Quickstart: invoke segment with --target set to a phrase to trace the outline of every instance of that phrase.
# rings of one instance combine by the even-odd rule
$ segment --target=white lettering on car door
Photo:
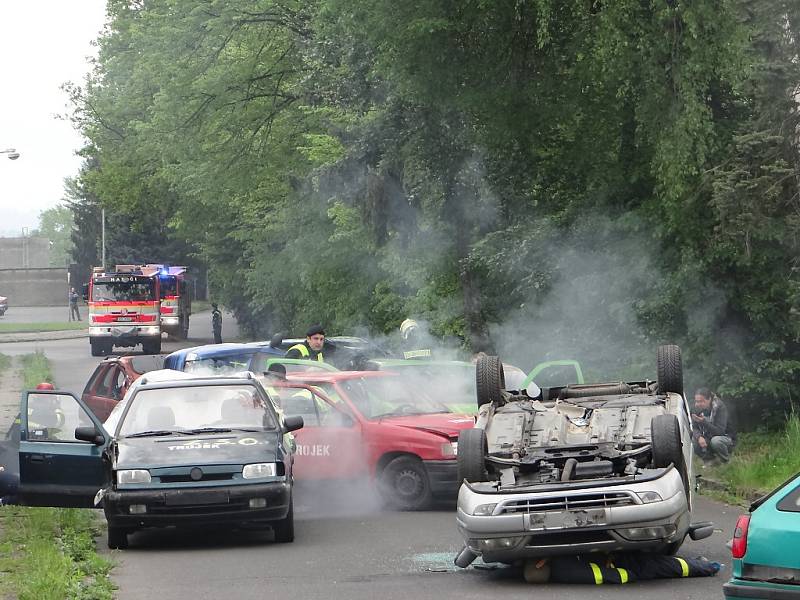
[[[296,452],[297,454],[303,456],[330,456],[330,444],[322,444],[310,445],[298,444]]]

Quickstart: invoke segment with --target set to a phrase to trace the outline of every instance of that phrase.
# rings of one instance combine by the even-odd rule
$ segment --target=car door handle
[[[35,455],[30,455],[29,459],[31,463],[44,463],[44,455],[38,454],[33,454]]]

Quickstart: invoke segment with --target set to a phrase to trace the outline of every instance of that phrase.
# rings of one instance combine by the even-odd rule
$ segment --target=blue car
[[[268,359],[284,356],[285,350],[279,347],[272,346],[269,342],[255,342],[251,343],[236,343],[214,344],[180,349],[166,356],[164,360],[164,368],[173,370],[191,372],[224,373],[248,371],[258,373],[264,370],[263,366]]]
[[[286,445],[286,434],[303,427],[302,417],[281,417],[260,384],[252,377],[200,377],[163,370],[141,376],[102,424],[81,400],[66,391],[25,391],[21,405],[18,502],[33,506],[70,507],[103,507],[108,525],[108,547],[127,548],[129,534],[143,528],[215,524],[272,528],[276,542],[294,541],[292,486],[293,453]]]
[[[800,600],[800,472],[771,493],[754,502],[751,506],[749,514],[740,516],[735,529],[732,542],[733,570],[731,580],[724,585],[724,597],[730,600],[770,599],[779,600]]]

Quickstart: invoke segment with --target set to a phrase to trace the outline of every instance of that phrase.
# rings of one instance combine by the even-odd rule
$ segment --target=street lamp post
[[[21,153],[17,152],[14,148],[9,148],[4,150],[0,150],[0,154],[7,154],[7,158],[11,160],[15,160],[19,158]]]

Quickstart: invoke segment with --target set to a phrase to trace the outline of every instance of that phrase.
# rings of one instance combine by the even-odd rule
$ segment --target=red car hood
[[[385,417],[380,420],[384,423],[427,431],[445,436],[449,438],[456,438],[462,429],[469,429],[473,427],[475,422],[474,417],[465,414],[445,413],[438,413],[434,414],[414,415]]]

